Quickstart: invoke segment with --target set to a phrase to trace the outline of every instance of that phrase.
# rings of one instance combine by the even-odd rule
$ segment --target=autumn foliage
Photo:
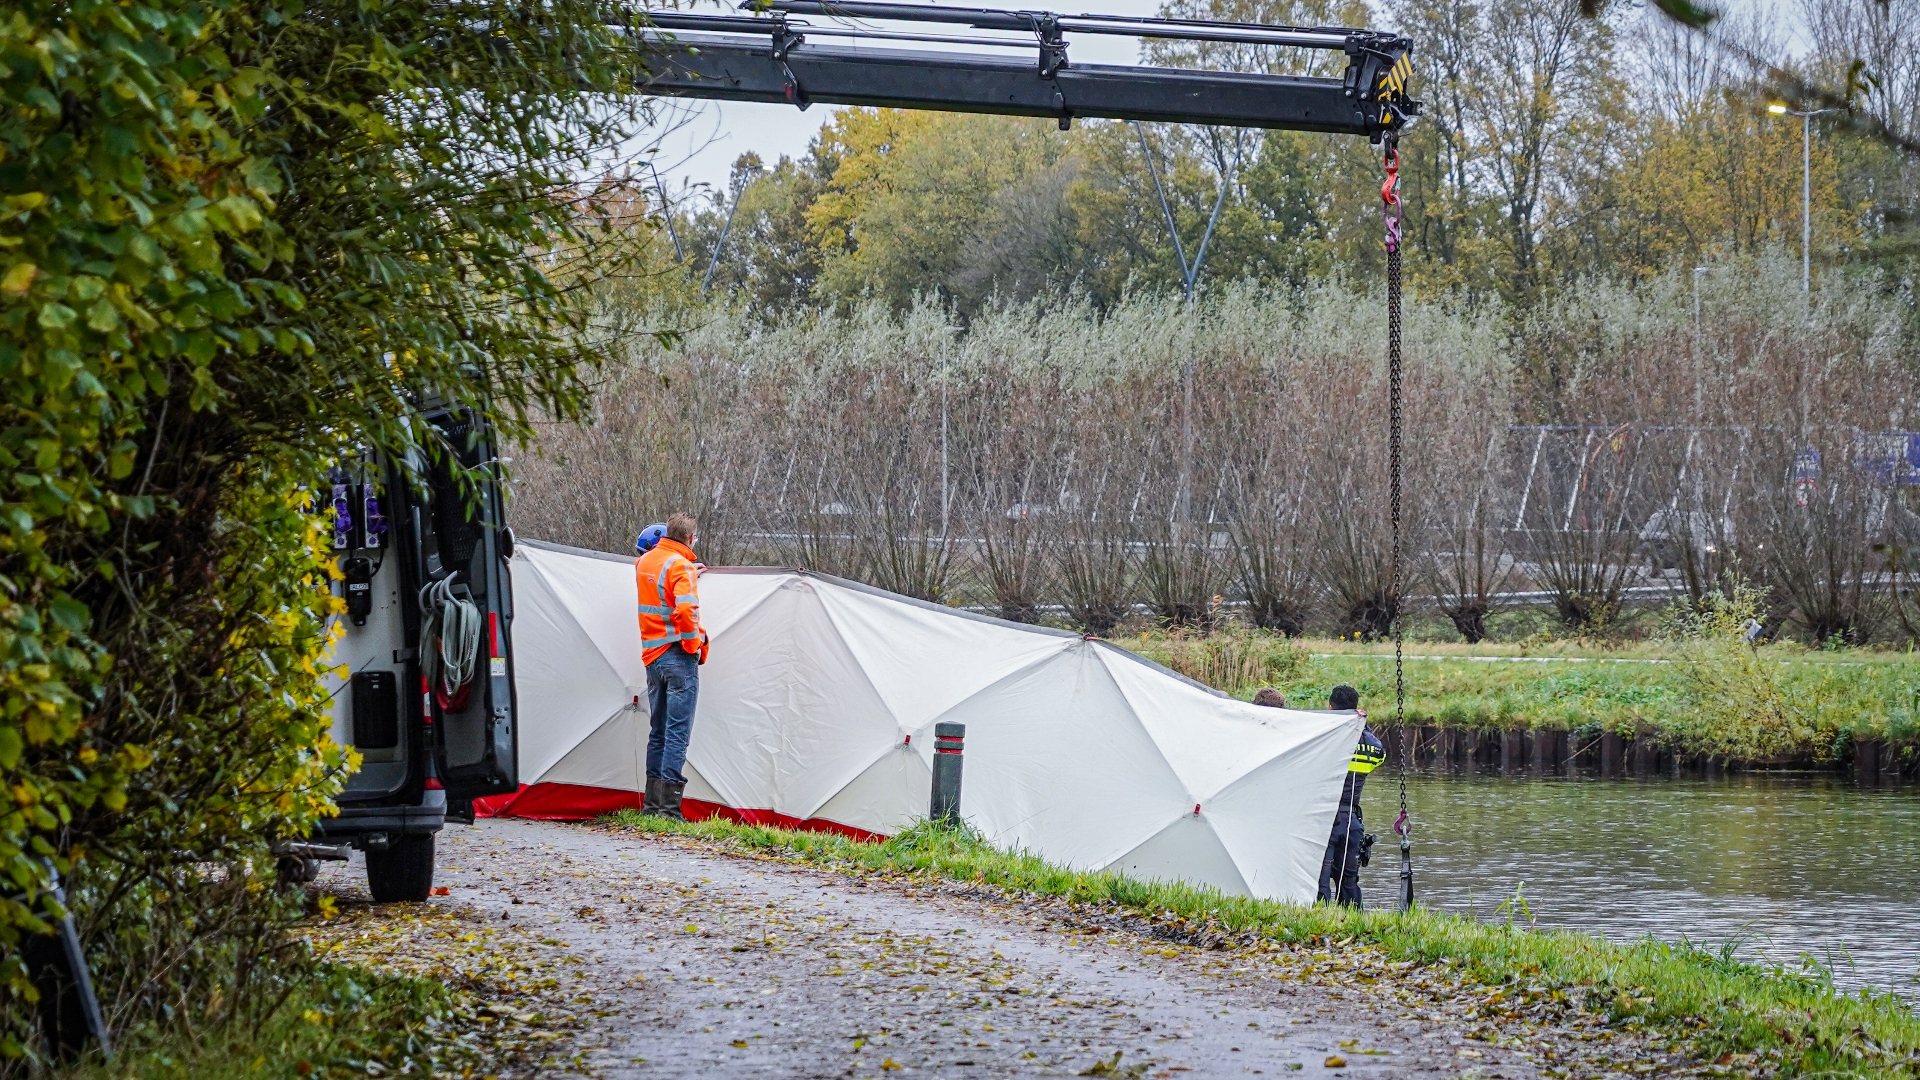
[[[582,399],[581,311],[524,254],[578,240],[568,169],[635,122],[632,108],[581,108],[584,93],[614,84],[630,60],[597,32],[598,9],[548,4],[540,22],[505,4],[344,5],[263,0],[155,0],[121,3],[27,1],[0,11],[0,767],[9,797],[0,834],[0,1072],[41,1059],[20,945],[60,913],[44,890],[61,874],[113,1027],[124,1036],[196,1035],[273,1010],[296,953],[282,933],[289,911],[272,897],[269,840],[304,833],[329,807],[351,756],[331,739],[320,673],[337,603],[302,491],[347,447],[400,452],[415,446],[410,419],[434,402],[481,411],[510,433],[531,408],[566,416]]]

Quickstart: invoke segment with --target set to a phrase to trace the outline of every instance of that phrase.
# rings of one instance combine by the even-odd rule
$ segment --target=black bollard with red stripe
[[[958,824],[960,820],[960,803],[965,724],[950,722],[936,723],[931,802],[929,820]]]

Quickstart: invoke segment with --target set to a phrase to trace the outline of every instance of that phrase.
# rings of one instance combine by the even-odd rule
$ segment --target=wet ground
[[[438,882],[450,891],[434,905],[457,907],[476,924],[576,956],[596,1019],[586,1071],[605,1077],[1190,1076],[1510,1077],[1681,1074],[1683,1063],[1645,1035],[1613,1029],[1577,1010],[1516,1007],[1435,967],[1394,966],[1359,946],[1195,948],[1133,932],[1119,916],[1048,901],[1010,899],[951,884],[859,875],[727,854],[687,841],[524,821],[485,821],[442,833]],[[358,863],[328,870],[321,886],[349,896],[360,892]]]

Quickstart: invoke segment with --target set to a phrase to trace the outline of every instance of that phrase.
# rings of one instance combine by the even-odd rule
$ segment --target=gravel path
[[[590,1070],[600,1077],[772,1077],[1227,1076],[1520,1077],[1672,1072],[1638,1037],[1584,1021],[1488,1020],[1486,1007],[1464,1007],[1447,983],[1303,978],[1297,950],[1198,949],[1106,927],[1060,903],[1010,905],[954,885],[908,883],[720,853],[692,842],[525,821],[484,821],[473,827],[449,826],[440,839],[439,904],[456,904],[490,925],[562,947],[584,960],[599,1024]],[[331,887],[357,891],[358,863],[327,871]]]

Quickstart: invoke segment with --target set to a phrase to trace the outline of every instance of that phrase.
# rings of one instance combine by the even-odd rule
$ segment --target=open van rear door
[[[419,704],[428,722],[439,782],[443,782],[454,817],[473,799],[518,790],[517,737],[511,630],[513,611],[509,562],[512,552],[512,535],[506,524],[500,465],[490,431],[468,413],[447,413],[428,417],[449,455],[428,455],[416,464],[428,482],[409,491],[409,526],[418,540],[413,575],[421,620]],[[435,594],[473,605],[458,618],[479,617],[479,638],[472,656],[462,656],[458,641],[449,646],[431,632],[440,611]],[[471,674],[466,684],[451,691],[439,673],[448,670],[447,656],[429,654],[444,649]]]

